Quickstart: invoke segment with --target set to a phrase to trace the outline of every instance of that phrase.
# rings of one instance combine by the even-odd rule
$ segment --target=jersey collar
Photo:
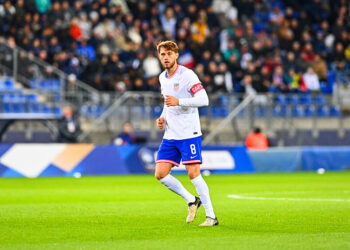
[[[174,72],[170,75],[168,77],[167,72],[166,70],[165,72],[165,77],[168,79],[174,76],[177,71],[179,67],[178,63],[177,66]]]

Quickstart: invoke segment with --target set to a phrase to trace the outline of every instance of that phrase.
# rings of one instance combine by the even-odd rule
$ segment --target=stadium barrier
[[[72,176],[77,177],[89,175],[116,175],[153,173],[155,164],[155,157],[158,147],[150,145],[135,145],[125,146],[82,144],[16,144],[10,145],[0,144],[0,177],[27,177],[32,178],[44,176]],[[248,150],[242,145],[235,146],[204,146],[202,152],[203,162],[202,169],[215,173],[241,173],[274,172],[314,171],[320,168],[327,170],[345,170],[350,169],[350,147],[303,147],[271,148],[265,151],[254,151]],[[174,172],[182,173],[186,170],[182,166],[174,168]]]

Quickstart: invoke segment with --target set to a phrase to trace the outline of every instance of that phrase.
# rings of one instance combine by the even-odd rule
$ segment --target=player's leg
[[[182,185],[180,181],[170,174],[171,168],[174,166],[170,163],[162,162],[156,164],[156,166],[155,177],[164,185],[170,190],[174,192],[186,200],[187,203],[191,203],[195,200],[195,196],[188,192],[186,188]]]
[[[164,140],[160,146],[157,156],[156,164],[155,177],[164,185],[170,190],[174,192],[186,200],[187,204],[195,201],[195,196],[188,192],[186,188],[182,185],[180,181],[170,174],[171,169],[174,165],[178,166],[180,161],[180,157],[181,157],[179,153],[174,146],[173,142],[168,140]]]
[[[203,226],[209,226],[218,225],[218,221],[215,215],[210,197],[209,193],[209,189],[205,181],[202,177],[200,173],[200,166],[199,162],[194,164],[187,164],[186,167],[189,177],[194,185],[205,210],[206,214],[206,218],[205,222],[200,225]]]
[[[207,219],[205,223],[211,219],[212,225],[217,225],[218,223],[214,212],[209,193],[209,190],[207,185],[200,173],[200,164],[202,163],[201,150],[201,137],[191,138],[192,139],[183,140],[181,146],[182,162],[185,166],[191,181],[194,185],[201,201],[206,212]]]

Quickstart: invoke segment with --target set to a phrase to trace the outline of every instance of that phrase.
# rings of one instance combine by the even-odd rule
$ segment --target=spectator
[[[158,59],[150,52],[144,60],[143,63],[143,69],[145,73],[145,77],[148,78],[159,75],[161,71],[161,70]]]
[[[80,44],[81,45],[78,45],[76,53],[80,56],[84,57],[91,61],[95,59],[95,53],[94,48],[90,45],[87,44],[86,40],[82,40]]]
[[[128,122],[126,122],[123,126],[123,132],[121,132],[114,140],[113,138],[113,143],[116,145],[127,145],[134,144],[135,142],[135,137],[132,132],[132,125]]]
[[[260,131],[262,130],[258,127],[256,127],[253,132],[249,134],[245,141],[245,144],[248,149],[253,150],[266,150],[268,147],[268,140],[265,134]]]
[[[78,141],[78,137],[81,133],[82,131],[81,132],[80,124],[78,118],[74,116],[72,108],[68,106],[67,106],[63,108],[63,117],[61,121],[59,122],[58,126],[59,134],[58,141],[64,143],[77,143]]]
[[[231,55],[235,55],[235,56],[239,61],[240,57],[240,53],[238,49],[236,49],[235,42],[232,40],[231,39],[228,43],[228,48],[223,52],[223,56],[226,61],[228,61]]]
[[[279,92],[288,92],[288,88],[287,84],[283,81],[283,73],[284,75],[283,69],[281,66],[277,66],[279,67],[276,67],[272,76],[272,85],[273,89],[277,90]]]
[[[205,16],[202,14],[197,19],[197,21],[192,24],[191,29],[192,36],[192,40],[197,43],[202,44],[206,41],[207,37],[209,34],[209,30],[208,25],[207,25],[205,20]],[[204,12],[200,12],[202,13]]]
[[[173,37],[174,39],[176,32],[176,25],[177,21],[173,8],[169,7],[165,9],[164,14],[161,15],[160,18],[163,29],[165,32],[169,32],[172,38]]]
[[[239,82],[244,77],[243,70],[247,72],[249,63],[256,65],[258,71],[274,75],[277,67],[282,65],[285,78],[292,67],[295,71],[294,80],[287,85],[293,86],[293,91],[300,91],[303,87],[303,77],[298,73],[306,71],[311,65],[321,81],[325,81],[329,70],[336,72],[338,82],[347,83],[349,72],[349,32],[347,28],[350,22],[349,7],[345,0],[335,3],[317,0],[307,1],[302,5],[296,1],[289,0],[267,1],[242,0],[238,1],[219,0],[209,1],[200,0],[193,3],[186,1],[170,1],[148,0],[139,1],[111,0],[94,1],[70,0],[55,1],[45,0],[20,0],[16,1],[2,0],[0,4],[0,37],[10,42],[14,37],[15,41],[10,43],[20,46],[66,72],[75,74],[79,80],[83,80],[101,90],[113,90],[119,81],[125,83],[122,75],[129,74],[130,82],[143,75],[152,76],[161,71],[156,58],[139,57],[138,52],[141,48],[146,56],[154,50],[154,44],[164,39],[176,39],[181,47],[179,60],[185,65],[195,68],[200,62],[204,67],[203,79],[214,92],[219,91],[213,82],[214,75],[208,75],[208,65],[213,59],[218,66],[224,62],[232,76],[235,90],[241,91]],[[110,62],[105,72],[105,63],[112,53],[117,53],[118,65],[116,73],[111,72]],[[35,66],[30,65],[25,69],[27,77],[38,76],[42,74]],[[256,85],[257,81],[252,79],[253,89],[265,88],[268,84]],[[86,53],[85,45],[77,45],[81,42],[86,43],[95,54]],[[144,63],[153,60],[149,65],[156,65],[154,72]],[[156,89],[153,78],[147,88]],[[11,56],[2,60],[11,65]],[[127,83],[124,88],[117,89],[130,89]],[[268,83],[264,74],[264,82]],[[219,50],[222,56],[218,55]]]
[[[327,81],[327,65],[325,61],[317,54],[314,59],[311,63],[311,67],[312,67],[314,71],[317,75],[320,81]]]
[[[317,75],[314,71],[312,67],[309,67],[307,71],[303,76],[304,81],[307,89],[313,92],[318,92],[320,89],[320,85],[319,80]]]
[[[343,83],[343,84],[347,84],[348,83],[346,73],[346,61],[343,44],[339,42],[337,43],[336,44],[334,54],[332,54],[331,59],[333,62],[332,66],[336,71],[337,81]]]
[[[51,0],[36,0],[36,6],[39,13],[46,13],[49,9],[51,5]]]

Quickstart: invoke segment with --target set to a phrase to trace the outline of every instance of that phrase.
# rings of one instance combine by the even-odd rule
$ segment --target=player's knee
[[[194,169],[195,170],[190,170],[188,171],[188,175],[191,180],[199,176],[200,174],[200,170]]]
[[[155,178],[159,180],[163,178],[168,174],[160,171],[156,171],[155,174]]]

